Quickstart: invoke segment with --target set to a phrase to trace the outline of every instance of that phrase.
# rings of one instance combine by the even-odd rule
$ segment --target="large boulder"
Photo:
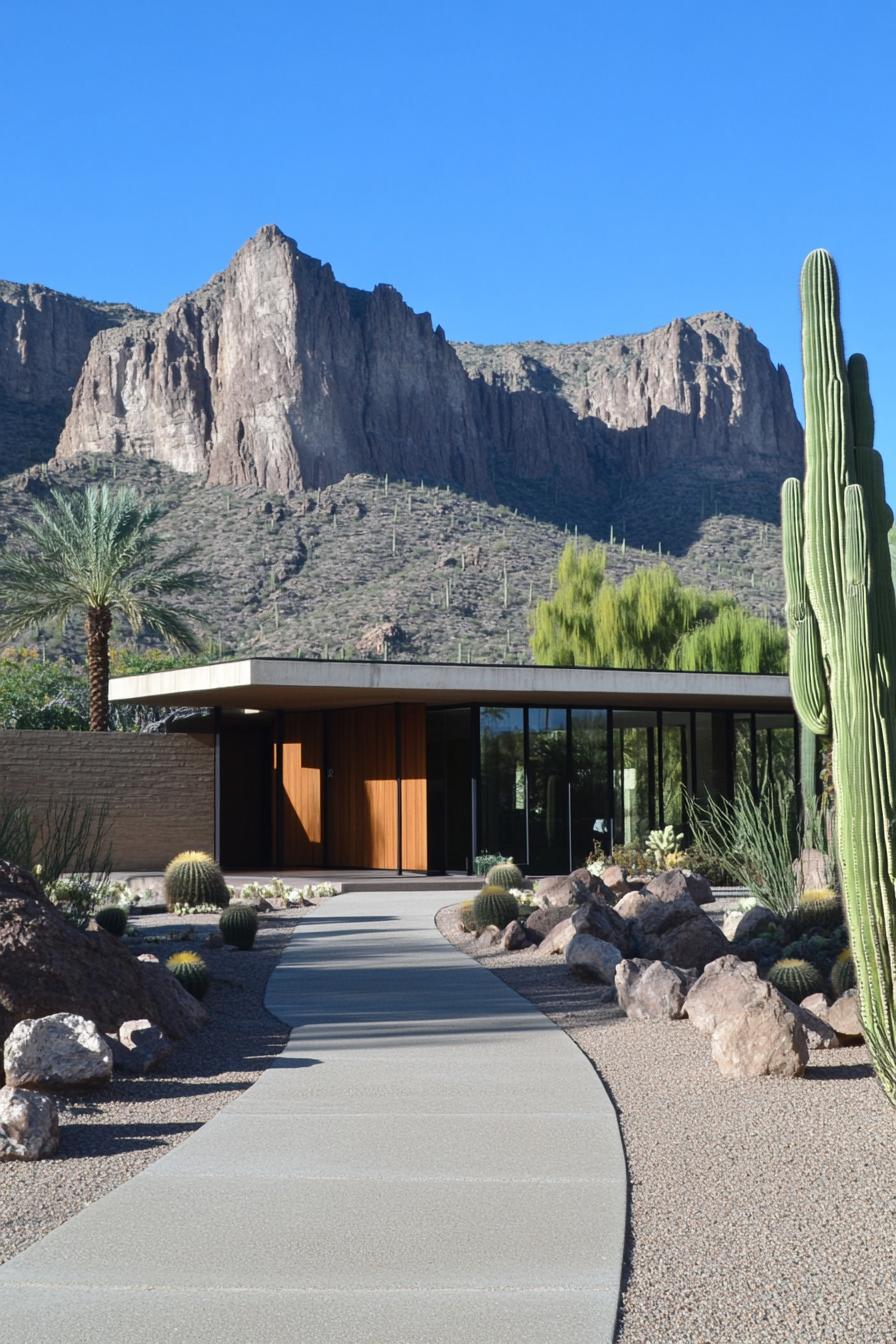
[[[745,943],[754,939],[759,935],[771,929],[778,929],[783,927],[783,920],[775,912],[761,904],[757,904],[746,911],[742,916],[737,926],[734,938],[738,943]]]
[[[145,1018],[160,1026],[171,1039],[180,1039],[194,1030],[207,1017],[201,1006],[154,957],[154,967],[134,957],[126,945],[104,933],[76,929],[45,897],[33,876],[7,863],[0,863],[0,1034],[5,1036],[18,1021],[71,1012],[94,1022],[100,1031],[115,1032],[123,1021]]]
[[[501,939],[501,945],[505,951],[517,951],[532,945],[525,926],[518,920],[513,920],[504,928]]]
[[[601,880],[616,900],[643,884],[631,883],[626,872],[619,864],[613,864],[605,867],[600,875]]]
[[[59,1125],[57,1104],[52,1097],[8,1086],[0,1089],[0,1161],[17,1160],[36,1160],[54,1155],[59,1144]]]
[[[714,899],[711,885],[706,878],[687,869],[676,868],[659,873],[646,884],[644,890],[664,900],[674,899],[681,895],[688,895],[697,906],[711,903]]]
[[[784,996],[787,1005],[802,1025],[806,1033],[809,1050],[838,1048],[842,1043],[836,1031],[830,1025],[825,1018],[818,1016],[802,1004],[795,1004]]]
[[[8,1086],[13,1088],[66,1089],[102,1084],[111,1078],[113,1064],[112,1053],[109,1045],[93,1023],[76,1014],[58,1013],[36,1019],[25,1019],[16,1024],[4,1044],[4,1068]]]
[[[804,848],[792,865],[798,891],[823,889],[831,886],[834,876],[834,866],[827,855],[815,848]]]
[[[763,1076],[798,1077],[804,1073],[809,1057],[809,1048],[805,1030],[785,999],[768,982],[761,982],[764,992],[740,1013],[727,1018],[718,1025],[712,1035],[711,1046],[712,1057],[723,1077],[737,1079]]]
[[[564,952],[569,943],[576,933],[572,918],[568,918],[556,924],[541,942],[538,949],[541,954],[556,954]]]
[[[688,992],[683,1010],[694,1027],[702,1034],[710,1036],[721,1022],[744,1012],[749,1005],[763,997],[762,985],[766,982],[760,981],[755,963],[742,961],[735,955],[727,954],[709,963]]]
[[[574,871],[567,876],[550,877],[539,880],[535,894],[548,905],[564,906],[580,904],[587,899],[600,899],[612,904],[615,900],[615,895],[605,884],[602,879],[583,867]]]
[[[623,959],[617,947],[607,942],[586,933],[576,933],[567,945],[565,953],[566,964],[571,970],[596,979],[606,985],[614,986],[616,966]]]
[[[534,942],[540,943],[555,926],[570,918],[575,908],[570,905],[565,906],[547,905],[541,909],[535,911],[526,919],[525,926],[528,933]]]
[[[630,937],[634,955],[650,960],[660,960],[676,966],[701,971],[708,963],[725,954],[729,944],[721,929],[694,901],[688,892],[676,884],[662,884],[655,890],[646,887],[641,891],[629,893],[616,905],[616,912],[631,922]]]
[[[588,933],[618,947],[625,957],[630,951],[630,927],[626,920],[618,914],[614,907],[600,902],[590,900],[574,908],[571,918],[573,926],[576,932]]]
[[[682,1017],[685,998],[693,979],[692,973],[662,962],[636,958],[620,960],[615,972],[615,984],[619,1005],[631,1019],[646,1021],[670,1020]]]

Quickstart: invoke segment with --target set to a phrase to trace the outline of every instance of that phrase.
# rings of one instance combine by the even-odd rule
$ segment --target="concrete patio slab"
[[[490,973],[444,942],[432,923],[444,893],[340,896],[305,916],[269,985],[268,1006],[294,1029],[286,1050],[251,1089],[171,1153],[0,1268],[0,1311],[8,1334],[33,1344],[156,1340],[159,1334],[218,1344],[240,1341],[378,1344],[544,1344],[610,1344],[616,1316],[627,1201],[625,1166],[615,1115],[596,1073],[568,1037]]]

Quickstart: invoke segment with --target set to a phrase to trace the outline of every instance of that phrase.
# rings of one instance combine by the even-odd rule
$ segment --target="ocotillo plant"
[[[893,519],[884,496],[882,459],[873,448],[873,416],[864,356],[845,358],[839,311],[839,284],[832,257],[820,249],[807,257],[801,276],[802,331],[806,424],[806,481],[788,480],[783,486],[782,511],[791,680],[795,704],[802,722],[816,735],[831,735],[837,846],[863,1025],[874,1069],[890,1101],[896,1104],[896,856],[893,849],[896,818],[896,607],[886,538]]]

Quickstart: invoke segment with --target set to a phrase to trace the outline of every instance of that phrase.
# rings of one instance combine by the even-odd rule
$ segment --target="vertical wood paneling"
[[[401,785],[402,819],[401,832],[402,868],[426,872],[428,865],[427,827],[427,766],[426,743],[426,709],[424,705],[406,704],[401,706]]]
[[[328,759],[329,777],[327,791],[328,859],[331,867],[396,868],[398,860],[398,829],[394,706],[388,705],[354,710],[335,711],[329,716]]]
[[[283,793],[283,862],[286,867],[320,866],[323,861],[323,715],[319,712],[286,712],[283,717],[283,736],[281,774]]]

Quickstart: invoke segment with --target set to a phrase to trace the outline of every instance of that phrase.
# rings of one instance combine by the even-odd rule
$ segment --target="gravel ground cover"
[[[685,1021],[664,1024],[631,1022],[614,1007],[595,1006],[593,987],[568,972],[562,959],[533,951],[480,950],[458,926],[455,910],[444,910],[436,921],[444,936],[485,965],[562,1027],[593,1061],[618,1110],[630,1176],[630,1221],[617,1344],[818,1344],[892,1344],[896,1337],[896,1114],[876,1085],[863,1046],[813,1053],[805,1079],[724,1081],[711,1061],[709,1043]],[[575,1164],[575,1135],[554,1157]]]
[[[204,1001],[210,1019],[194,1037],[179,1043],[158,1072],[144,1078],[115,1073],[111,1084],[60,1101],[60,1145],[57,1157],[31,1163],[5,1163],[0,1169],[0,1262],[8,1259],[152,1162],[211,1118],[218,1110],[251,1084],[285,1045],[289,1029],[264,1010],[263,999],[266,983],[301,914],[300,908],[262,915],[255,947],[249,952],[206,947],[204,936],[218,927],[216,914],[178,918],[167,915],[140,915],[132,921],[141,938],[176,933],[179,941],[160,943],[127,942],[138,952],[151,952],[163,960],[176,950],[196,949],[206,961],[213,981]],[[192,928],[194,937],[183,937]]]

